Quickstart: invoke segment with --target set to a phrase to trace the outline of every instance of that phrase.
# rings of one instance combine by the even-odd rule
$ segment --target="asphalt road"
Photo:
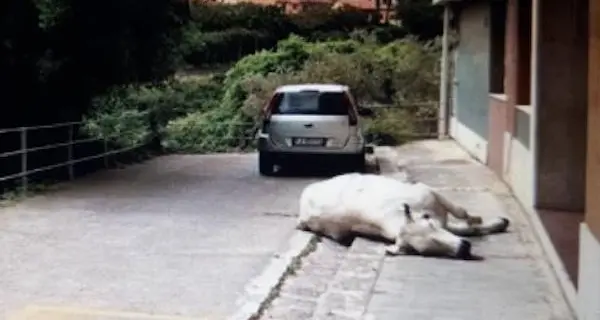
[[[314,178],[292,177],[263,178],[258,175],[255,154],[230,155],[167,156],[124,168],[100,172],[64,185],[57,190],[26,200],[15,206],[0,209],[0,319],[7,319],[11,314],[33,306],[51,306],[60,309],[86,309],[176,315],[220,319],[232,311],[236,299],[248,281],[258,274],[272,256],[294,232],[294,218],[289,215],[297,212],[297,199],[302,188]]]

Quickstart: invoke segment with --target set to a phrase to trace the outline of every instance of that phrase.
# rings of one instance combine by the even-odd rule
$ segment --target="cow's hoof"
[[[499,219],[501,220],[500,227],[500,231],[498,232],[505,232],[508,228],[510,224],[510,220],[506,218],[503,217]]]
[[[402,251],[400,247],[394,244],[390,245],[385,246],[385,254],[393,256],[398,255],[402,253]]]
[[[306,231],[306,232],[311,231],[308,227],[308,225],[304,222],[299,222],[298,224],[297,222],[296,228],[297,230]]]
[[[460,259],[467,260],[471,259],[472,256],[471,251],[472,246],[470,241],[465,240],[461,240],[461,242],[458,250],[456,254],[456,258]]]

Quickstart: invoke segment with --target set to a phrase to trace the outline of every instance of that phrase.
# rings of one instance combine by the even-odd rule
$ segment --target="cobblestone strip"
[[[313,317],[314,320],[328,320],[332,319],[343,320],[355,320],[362,319],[368,305],[370,299],[381,268],[383,263],[384,253],[383,245],[371,242],[362,238],[356,238],[344,260],[341,265],[328,289],[318,301],[317,308]]]
[[[358,237],[349,249],[339,245],[327,239],[320,243],[315,251],[303,260],[300,270],[294,275],[288,278],[283,285],[278,298],[274,300],[261,319],[292,319],[297,320],[302,319],[325,320],[335,319],[340,320],[354,320],[361,319],[366,309],[382,263],[384,255],[383,246]]]
[[[317,307],[318,300],[327,290],[334,277],[347,254],[348,249],[342,246],[338,245],[327,239],[323,239],[317,245],[315,251],[301,261],[299,269],[292,275],[285,280],[279,292],[279,296],[272,302],[264,313],[261,319],[293,320],[302,319],[311,319]]]
[[[318,242],[318,237],[315,235],[301,232],[297,232],[294,237],[290,240],[290,247],[283,254],[279,254],[274,257],[271,262],[263,272],[246,286],[244,295],[239,299],[238,303],[241,307],[232,315],[227,319],[232,320],[253,320],[260,319],[273,300],[277,298],[287,278],[293,275],[300,267],[302,259],[309,255],[315,250]]]

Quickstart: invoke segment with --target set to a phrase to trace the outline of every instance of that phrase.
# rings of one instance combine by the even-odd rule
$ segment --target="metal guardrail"
[[[69,180],[74,179],[74,165],[83,162],[100,158],[104,158],[104,165],[108,168],[108,160],[107,156],[120,153],[134,149],[142,145],[139,145],[113,150],[109,150],[108,145],[108,140],[99,138],[74,139],[75,130],[75,126],[81,125],[84,122],[66,122],[48,125],[32,126],[4,129],[0,129],[0,134],[13,133],[19,133],[20,137],[20,149],[13,151],[0,153],[0,158],[5,158],[20,155],[21,161],[21,169],[19,173],[12,174],[5,176],[0,176],[0,182],[18,178],[21,178],[21,185],[23,192],[27,192],[29,177],[32,174],[66,166],[68,169]],[[68,127],[68,138],[66,142],[51,144],[29,148],[27,143],[28,137],[28,132],[47,129],[63,128]],[[59,148],[67,147],[67,161],[33,169],[28,169],[28,155],[34,152]],[[102,153],[76,159],[73,156],[73,147],[76,145],[95,141],[103,141],[104,148]]]

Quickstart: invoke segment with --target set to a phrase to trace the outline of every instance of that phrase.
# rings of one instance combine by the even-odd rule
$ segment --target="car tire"
[[[366,172],[366,154],[362,153],[359,154],[351,156],[350,164],[351,166],[351,170],[355,172],[364,173]]]
[[[259,153],[259,160],[258,158],[259,166],[259,173],[264,176],[272,176],[274,172],[274,163],[272,154],[267,152],[261,151]]]

